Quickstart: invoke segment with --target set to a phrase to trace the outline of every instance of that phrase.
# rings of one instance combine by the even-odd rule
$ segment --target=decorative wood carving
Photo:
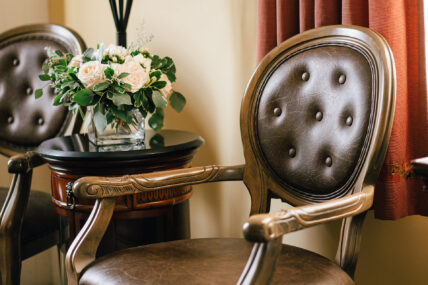
[[[197,167],[175,170],[161,171],[152,173],[133,175],[127,175],[120,177],[85,177],[78,180],[74,183],[73,190],[76,196],[80,198],[96,198],[113,197],[163,189],[168,188],[172,188],[203,183],[230,180],[242,180],[243,170],[244,166],[225,167],[212,165],[214,166]]]

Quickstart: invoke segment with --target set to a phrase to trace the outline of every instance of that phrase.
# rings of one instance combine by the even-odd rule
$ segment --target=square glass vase
[[[95,126],[94,119],[93,121],[94,116],[93,109],[89,108],[89,113],[91,121],[88,130],[88,137],[91,143],[97,146],[101,146],[124,145],[128,144],[139,145],[144,145],[145,135],[145,122],[144,118],[138,110],[131,111],[134,118],[135,123],[129,125],[123,122],[119,122],[113,123],[107,126],[103,133],[98,132]]]

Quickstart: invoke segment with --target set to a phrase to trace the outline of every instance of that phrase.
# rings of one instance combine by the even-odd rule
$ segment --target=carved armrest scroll
[[[20,154],[12,156],[8,161],[8,169],[9,173],[25,173],[40,165],[44,164],[44,162],[42,158],[37,152],[33,151],[30,151],[23,154]]]
[[[374,187],[369,185],[361,192],[338,199],[322,203],[302,206],[289,209],[270,214],[264,214],[254,215],[250,217],[243,227],[244,235],[247,240],[254,242],[266,242],[274,240],[289,232],[296,231],[303,228],[341,219],[359,214],[370,209],[373,203]]]
[[[127,175],[119,177],[84,177],[77,180],[73,186],[73,191],[76,196],[80,198],[100,198],[115,197],[124,195],[135,194],[139,192],[151,191],[169,188],[212,182],[223,181],[242,180],[244,167],[243,165],[226,167],[213,165],[213,166],[196,167],[147,173],[134,175]]]

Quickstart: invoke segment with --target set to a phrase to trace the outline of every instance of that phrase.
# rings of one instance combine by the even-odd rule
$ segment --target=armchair
[[[0,202],[2,206],[0,213],[0,266],[1,284],[19,284],[20,277],[21,261],[55,245],[60,244],[59,227],[59,221],[52,204],[50,194],[39,191],[30,191],[33,168],[43,164],[42,158],[34,150],[42,141],[55,136],[63,135],[69,128],[73,133],[80,130],[81,121],[78,117],[73,121],[72,116],[66,108],[53,107],[51,101],[54,95],[53,89],[45,85],[44,92],[49,95],[35,101],[33,90],[41,87],[43,83],[38,78],[43,62],[48,58],[44,47],[50,47],[74,53],[81,53],[85,48],[84,42],[77,33],[62,26],[42,24],[17,27],[0,34],[0,153],[10,158],[8,165],[9,172],[13,174],[12,182],[9,189],[0,187]]]
[[[244,149],[245,165],[233,166],[209,166],[118,177],[84,177],[75,182],[73,189],[75,196],[84,199],[96,199],[94,208],[88,220],[68,250],[66,258],[66,266],[69,284],[228,284],[236,282],[240,284],[351,284],[359,250],[360,232],[366,211],[372,206],[374,187],[384,159],[391,130],[395,104],[395,68],[392,54],[385,40],[378,34],[368,29],[354,26],[330,26],[311,30],[298,35],[282,43],[264,58],[254,72],[246,89],[241,108],[241,135]],[[243,180],[251,196],[251,216],[243,227],[245,239],[202,239],[175,241],[142,246],[113,253],[100,258],[95,258],[96,249],[112,215],[116,197],[170,187],[222,181]],[[282,236],[286,233],[333,220],[342,220],[341,235],[335,262],[307,250],[282,244]],[[298,207],[268,215],[271,197],[279,198]]]

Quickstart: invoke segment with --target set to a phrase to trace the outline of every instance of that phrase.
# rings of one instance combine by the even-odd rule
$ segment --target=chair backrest
[[[284,42],[273,50],[260,62],[247,87],[241,109],[241,129],[246,165],[244,173],[244,180],[251,194],[253,202],[252,213],[268,211],[270,196],[278,197],[294,205],[320,202],[360,191],[364,185],[374,185],[382,165],[390,135],[395,104],[395,73],[393,57],[390,49],[383,37],[370,29],[354,26],[328,26],[304,32]]]
[[[40,81],[38,77],[41,72],[42,65],[48,58],[46,47],[60,50],[75,54],[82,53],[86,48],[83,40],[76,32],[61,26],[49,24],[37,24],[18,27],[0,34],[0,152],[7,154],[33,149],[46,139],[64,134],[72,121],[72,114],[64,107],[52,106],[52,100],[55,95],[53,89],[45,82]],[[43,87],[44,96],[36,100],[33,94],[34,90]],[[76,119],[74,129],[78,129],[81,121]]]

